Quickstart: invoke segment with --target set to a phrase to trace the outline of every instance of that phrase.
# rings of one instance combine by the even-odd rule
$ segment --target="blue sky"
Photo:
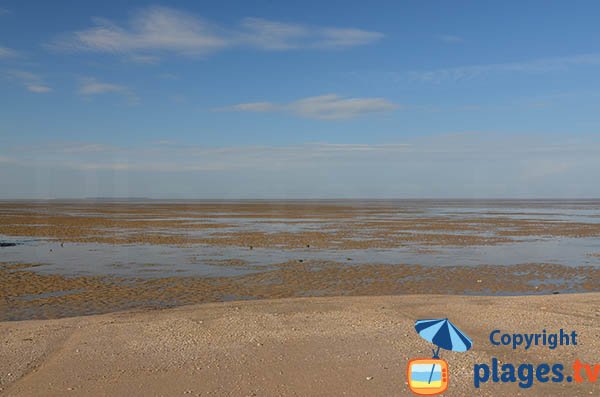
[[[592,176],[600,171],[600,29],[597,25],[598,2],[506,1],[275,2],[271,1],[170,2],[0,1],[0,185],[0,198],[131,196],[190,198],[410,197],[600,197],[600,189]]]

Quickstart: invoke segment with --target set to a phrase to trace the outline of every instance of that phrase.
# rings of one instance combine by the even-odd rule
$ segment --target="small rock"
[[[365,380],[369,381],[373,379],[373,377],[371,376],[369,376],[365,378],[367,379]]]
[[[483,280],[479,279],[475,282],[480,283],[482,283],[482,281]]]

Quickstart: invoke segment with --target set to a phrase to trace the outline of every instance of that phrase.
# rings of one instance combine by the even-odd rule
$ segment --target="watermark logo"
[[[468,350],[472,347],[472,342],[470,338],[447,319],[440,319],[418,320],[415,324],[415,329],[422,338],[434,344],[437,349],[432,349],[433,356],[431,359],[425,358],[410,359],[407,369],[408,386],[413,393],[419,395],[435,395],[440,394],[446,391],[449,385],[449,372],[448,363],[439,357],[440,348],[441,349],[459,352],[464,352]]]
[[[566,363],[539,363],[523,362],[519,363],[501,362],[495,357],[491,357],[491,363],[474,363],[474,386],[478,389],[489,383],[517,383],[520,388],[525,389],[531,388],[536,382],[543,383],[581,383],[585,382],[596,383],[600,378],[600,364],[585,363],[576,358],[574,362]],[[490,343],[496,347],[508,347],[515,351],[519,350],[526,351],[535,347],[545,347],[550,350],[567,347],[576,347],[578,343],[578,335],[576,331],[567,332],[561,328],[556,332],[549,332],[545,329],[538,333],[507,333],[497,329],[492,331],[489,336]]]
[[[449,382],[448,375],[448,365],[446,361],[442,359],[413,359],[409,361],[407,371],[408,385],[412,392],[418,395],[433,395],[440,394],[447,390]]]

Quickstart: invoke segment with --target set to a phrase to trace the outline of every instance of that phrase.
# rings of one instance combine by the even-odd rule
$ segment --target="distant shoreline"
[[[140,202],[190,203],[218,203],[223,202],[227,203],[270,202],[318,202],[380,202],[384,203],[395,202],[483,202],[485,203],[496,202],[595,202],[600,201],[600,197],[578,198],[553,198],[549,197],[533,198],[516,198],[512,197],[500,198],[460,198],[456,197],[452,198],[415,197],[411,198],[162,198],[140,197],[87,197],[83,198],[4,198],[0,199],[0,203],[23,202],[105,202],[127,202],[131,203]]]

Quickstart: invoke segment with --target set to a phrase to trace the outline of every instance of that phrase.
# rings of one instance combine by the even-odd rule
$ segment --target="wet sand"
[[[457,203],[472,203],[468,201],[447,202],[425,201],[378,202],[342,201],[338,202],[316,201],[289,201],[197,203],[119,203],[89,202],[84,200],[75,202],[0,202],[0,235],[25,236],[51,238],[64,242],[89,242],[119,244],[147,243],[154,244],[206,244],[222,246],[246,246],[280,248],[302,248],[310,245],[316,248],[358,249],[396,247],[409,244],[475,246],[510,242],[512,238],[528,236],[583,237],[600,237],[600,201],[573,203],[574,208],[582,207],[593,215],[561,219],[561,202],[551,203],[549,212],[528,212],[528,206],[536,207],[540,202],[516,201],[517,211],[494,212],[495,201],[473,202],[473,211],[457,212],[450,215],[434,210],[451,209]],[[260,227],[278,223],[287,227],[275,231]],[[244,221],[254,221],[253,228],[244,227]],[[294,225],[299,226],[298,230],[290,230]]]
[[[591,291],[600,290],[600,268],[576,268],[554,265],[527,264],[516,266],[478,266],[475,272],[472,267],[452,267],[438,268],[418,266],[376,265],[349,266],[333,263],[288,263],[281,265],[275,270],[235,277],[214,277],[210,278],[192,277],[130,278],[104,277],[68,277],[39,274],[29,270],[19,270],[19,265],[10,265],[0,272],[3,288],[0,292],[0,320],[42,319],[102,313],[137,308],[162,308],[189,304],[225,301],[318,296],[363,296],[431,293],[444,294],[496,295],[547,294],[556,293],[572,280],[580,280],[576,287]]]
[[[545,294],[600,291],[600,201],[410,201],[192,202],[83,202],[0,202],[0,239],[18,245],[0,248],[0,320],[43,319],[104,313],[139,308],[163,308],[190,304],[226,301],[317,296],[362,296],[431,293],[442,294],[497,295]]]
[[[312,396],[335,395],[360,396],[408,396],[405,368],[409,359],[430,356],[430,344],[417,336],[413,328],[415,319],[448,317],[474,340],[473,349],[466,353],[441,352],[451,368],[448,396],[582,396],[600,393],[600,384],[576,383],[536,383],[528,390],[519,389],[515,384],[485,383],[477,390],[472,386],[474,363],[490,363],[493,356],[505,363],[563,363],[567,368],[576,358],[588,363],[599,362],[600,294],[572,294],[568,295],[515,297],[404,296],[309,298],[217,303],[160,310],[127,312],[53,320],[0,323],[0,386],[5,396],[123,395],[266,396]],[[560,347],[554,350],[539,346],[526,351],[493,346],[487,341],[490,331],[497,328],[510,333],[574,330],[578,333],[578,347]],[[565,374],[573,373],[568,367]]]

